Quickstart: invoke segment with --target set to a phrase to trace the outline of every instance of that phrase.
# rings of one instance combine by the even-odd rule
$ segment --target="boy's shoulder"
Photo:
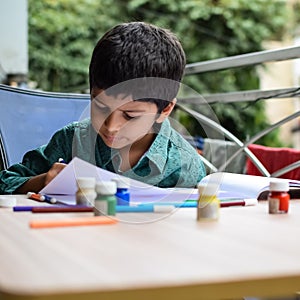
[[[171,186],[194,187],[205,175],[205,168],[201,159],[201,157],[194,147],[175,129],[171,125],[168,120],[162,127],[160,131],[150,150],[150,155],[148,156],[165,174],[169,174],[164,181],[160,183],[162,187]],[[175,181],[170,185],[171,180],[175,180]]]
[[[176,129],[172,127],[169,120],[166,120],[163,124],[160,134],[161,134],[164,136],[168,137],[169,143],[173,144],[175,147],[179,149],[183,152],[188,152],[197,153],[195,149]]]
[[[90,118],[79,121],[75,121],[68,124],[63,127],[56,132],[53,137],[58,138],[71,138],[71,139],[76,136],[89,135],[91,131],[91,123]]]
[[[172,165],[172,169],[175,166],[180,166],[184,160],[184,164],[192,164],[199,165],[201,161],[200,156],[194,147],[176,130],[171,126],[170,122],[167,118],[162,124],[157,136],[147,153],[149,159],[156,161],[158,156],[161,158],[157,159],[163,164],[167,164]]]
[[[80,132],[90,130],[91,124],[90,118],[79,121],[75,121],[68,124],[63,127],[59,130],[58,129],[57,134],[73,134],[76,132]]]
[[[193,151],[194,153],[195,149],[180,133],[173,128],[171,128],[171,134],[170,141],[179,148],[180,148],[184,151],[189,151],[187,152]]]
[[[63,127],[64,130],[69,130],[82,129],[86,129],[90,127],[91,126],[91,122],[89,118],[79,121],[75,121],[70,123]]]

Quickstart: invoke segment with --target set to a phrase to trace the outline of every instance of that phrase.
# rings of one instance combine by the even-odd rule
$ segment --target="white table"
[[[154,214],[119,214],[120,221],[117,225],[72,227],[45,229],[29,229],[29,220],[86,216],[93,213],[35,214],[28,212],[14,212],[8,208],[0,208],[1,233],[0,238],[0,299],[37,299],[54,300],[62,298],[79,300],[88,299],[156,300],[161,299],[230,299],[245,296],[269,296],[292,295],[300,288],[300,201],[292,199],[289,213],[285,215],[268,215],[266,201],[252,207],[236,207],[222,208],[219,222],[200,223],[196,222],[196,208],[180,208],[170,215]],[[39,205],[18,195],[18,204]]]

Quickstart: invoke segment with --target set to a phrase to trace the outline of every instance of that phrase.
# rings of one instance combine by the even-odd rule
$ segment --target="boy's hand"
[[[51,168],[47,173],[43,173],[32,177],[28,180],[22,185],[20,187],[16,189],[14,193],[19,194],[25,194],[29,192],[33,192],[37,193],[43,188],[66,167],[66,163],[54,163]]]
[[[45,181],[45,185],[46,185],[58,175],[67,165],[64,163],[54,163],[51,168],[46,174]]]

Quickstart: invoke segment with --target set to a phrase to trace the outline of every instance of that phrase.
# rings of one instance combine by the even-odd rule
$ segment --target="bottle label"
[[[276,214],[280,213],[279,208],[280,201],[279,198],[268,198],[269,208],[269,214]]]
[[[287,193],[283,194],[280,198],[280,200],[279,209],[281,213],[288,213],[289,205],[290,195]]]
[[[117,200],[117,205],[124,205],[128,206],[130,203],[130,196],[129,192],[124,189],[123,190],[119,189],[115,195]]]
[[[198,221],[207,220],[217,220],[219,217],[219,203],[216,201],[213,202],[209,203],[206,203],[204,206],[202,202],[201,205],[202,206],[198,206],[197,211],[197,219]]]
[[[117,201],[115,196],[111,196],[108,201],[108,215],[110,215],[114,216],[116,213],[116,205]]]
[[[96,193],[93,191],[83,192],[81,191],[76,193],[76,203],[77,205],[92,206],[94,205],[94,201],[96,196]]]
[[[95,203],[94,210],[94,214],[95,216],[108,215],[108,201],[102,200],[96,200]]]

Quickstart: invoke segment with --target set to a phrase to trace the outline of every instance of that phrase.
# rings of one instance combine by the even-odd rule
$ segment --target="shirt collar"
[[[165,166],[168,156],[168,146],[171,133],[171,127],[170,123],[168,119],[166,119],[161,125],[158,133],[155,139],[147,152],[146,152],[144,157],[147,157],[152,163],[156,165],[158,169],[162,172]]]

